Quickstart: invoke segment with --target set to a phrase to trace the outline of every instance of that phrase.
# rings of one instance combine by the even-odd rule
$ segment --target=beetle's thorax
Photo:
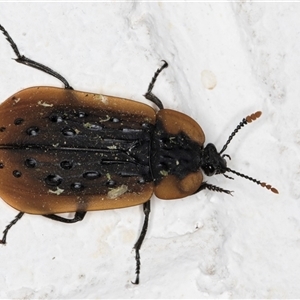
[[[159,181],[167,175],[173,175],[181,179],[190,173],[196,172],[200,169],[201,155],[202,146],[192,140],[182,132],[178,134],[174,135],[168,133],[157,123],[152,142],[152,150],[151,161],[153,177],[155,182]]]
[[[173,199],[182,198],[192,194],[200,187],[203,177],[200,168],[202,145],[199,143],[191,139],[188,135],[181,131],[175,134],[167,131],[158,119],[153,133],[151,147],[151,167],[153,179],[155,186],[154,192],[158,198],[165,199]]]

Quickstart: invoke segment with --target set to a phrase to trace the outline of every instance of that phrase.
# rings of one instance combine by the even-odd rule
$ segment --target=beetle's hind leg
[[[65,218],[54,214],[44,215],[43,216],[53,220],[65,223],[75,223],[84,219],[86,212],[76,212],[73,218],[71,219]]]
[[[167,62],[163,60],[164,64],[156,71],[148,87],[148,89],[145,95],[143,96],[147,99],[151,101],[155,104],[161,109],[163,109],[163,105],[160,99],[152,93],[152,90],[157,79],[162,70],[168,67],[168,63]]]
[[[144,239],[146,235],[148,227],[148,224],[150,212],[150,200],[147,201],[147,202],[143,204],[143,209],[145,216],[144,223],[142,229],[142,230],[138,239],[134,246],[135,251],[136,255],[135,254],[136,262],[136,278],[134,282],[131,283],[135,284],[139,284],[139,278],[141,262],[140,261],[140,256],[139,251],[142,245]]]
[[[6,244],[6,240],[7,234],[11,227],[17,223],[22,217],[24,214],[23,212],[19,212],[17,216],[8,224],[3,232],[3,236],[1,240],[0,239],[0,244]]]
[[[73,89],[69,84],[67,80],[62,76],[61,75],[50,68],[42,64],[32,60],[20,54],[19,50],[16,44],[2,25],[0,25],[0,29],[3,33],[10,44],[15,53],[17,57],[15,60],[19,63],[29,66],[44,72],[52,76],[53,76],[59,80],[65,85],[65,89]]]

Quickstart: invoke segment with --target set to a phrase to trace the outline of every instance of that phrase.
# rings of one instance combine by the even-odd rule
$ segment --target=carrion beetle
[[[143,204],[145,219],[140,235],[134,246],[136,262],[136,275],[135,284],[139,284],[140,264],[140,249],[146,234],[150,211],[150,200],[153,193],[160,199],[178,199],[197,193],[204,189],[231,194],[230,191],[203,181],[202,171],[207,176],[222,174],[226,177],[232,179],[227,173],[232,173],[265,187],[275,193],[279,192],[270,185],[238,172],[229,168],[225,159],[231,157],[223,153],[237,132],[245,125],[257,119],[261,115],[260,111],[248,116],[241,121],[229,137],[220,152],[210,143],[204,146],[205,136],[200,126],[190,117],[180,112],[164,108],[162,103],[152,92],[155,82],[161,71],[168,66],[166,60],[155,73],[144,96],[159,108],[156,112],[152,107],[132,100],[74,90],[65,78],[48,67],[21,55],[17,46],[1,24],[0,28],[17,56],[16,61],[47,73],[57,78],[64,84],[64,88],[41,86],[33,87],[22,90],[13,95],[0,105],[0,197],[19,212],[15,219],[4,229],[1,243],[5,245],[8,231],[25,213],[41,215],[54,220],[66,223],[74,223],[83,219],[87,211],[121,208]],[[66,212],[75,212],[74,218],[69,219],[56,214]]]

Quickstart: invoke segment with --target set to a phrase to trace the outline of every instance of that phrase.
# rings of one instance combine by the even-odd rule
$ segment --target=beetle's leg
[[[86,212],[76,212],[73,219],[70,219],[55,215],[56,214],[42,215],[45,217],[49,218],[53,220],[58,221],[65,223],[75,223],[84,219]]]
[[[160,74],[163,69],[168,67],[168,63],[167,62],[163,60],[164,64],[156,71],[150,83],[147,91],[145,95],[143,96],[147,99],[151,101],[161,109],[163,109],[163,105],[160,99],[155,96],[152,92],[152,90],[157,79],[159,74]]]
[[[0,239],[0,244],[6,244],[6,240],[7,234],[11,227],[17,223],[22,217],[24,214],[23,212],[19,212],[15,218],[8,224],[3,232],[3,236],[1,240]]]
[[[147,202],[143,204],[143,209],[145,216],[144,223],[142,229],[142,230],[138,239],[134,246],[135,251],[136,255],[135,254],[136,262],[136,280],[133,282],[131,283],[135,284],[139,284],[140,264],[141,266],[139,251],[142,245],[144,239],[147,232],[149,218],[150,212],[150,200],[147,201]]]
[[[195,194],[199,192],[202,190],[207,189],[212,191],[225,193],[231,195],[232,195],[232,191],[226,190],[208,183],[204,182],[203,182],[198,189],[194,194]]]
[[[19,50],[16,44],[2,25],[0,25],[0,29],[6,37],[6,38],[10,44],[15,53],[17,57],[15,60],[19,63],[35,68],[48,74],[53,76],[59,80],[65,85],[65,89],[73,89],[69,84],[65,78],[50,68],[42,64],[32,60],[20,54]]]

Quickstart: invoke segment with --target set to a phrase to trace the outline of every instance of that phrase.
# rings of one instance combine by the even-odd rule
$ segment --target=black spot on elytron
[[[115,118],[113,118],[110,120],[114,123],[117,123],[121,121],[119,119],[114,117]]]
[[[84,185],[83,184],[79,182],[76,182],[71,184],[71,189],[75,191],[82,191],[84,189]]]
[[[60,166],[62,169],[69,170],[73,167],[73,161],[64,160],[66,161],[62,161],[60,164]]]
[[[7,129],[5,127],[0,127],[0,132],[3,132]]]
[[[0,169],[3,169],[4,167],[4,163],[0,162]]]
[[[21,125],[24,121],[24,119],[22,118],[17,118],[14,120],[14,124],[17,125]]]
[[[17,170],[14,170],[12,173],[14,177],[19,178],[23,175],[22,174],[20,171]]]
[[[36,126],[31,126],[33,127],[29,127],[26,131],[27,134],[31,136],[37,136],[39,131],[39,128]]]
[[[50,121],[55,123],[59,123],[63,121],[63,119],[62,115],[61,115],[58,113],[51,113],[49,117],[49,119]]]
[[[67,127],[62,130],[63,135],[70,137],[74,136],[76,135],[76,131],[72,128]]]
[[[96,171],[91,171],[84,173],[83,176],[86,180],[87,179],[91,180],[99,178],[101,176],[100,172]]]
[[[63,179],[62,177],[56,174],[52,174],[48,175],[45,179],[45,183],[50,186],[58,186],[62,183]]]
[[[35,168],[37,165],[37,161],[33,158],[27,158],[24,163],[26,167],[31,168]]]
[[[117,183],[113,180],[108,180],[106,184],[106,185],[111,187],[115,185]]]

